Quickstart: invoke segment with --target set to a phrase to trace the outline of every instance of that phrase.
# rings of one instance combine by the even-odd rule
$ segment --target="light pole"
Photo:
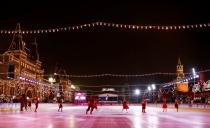
[[[153,89],[152,94],[152,99],[154,103],[154,93],[156,88],[155,84],[150,85],[152,86],[152,91]]]
[[[156,88],[155,84],[152,84],[152,90],[155,90]]]
[[[148,87],[148,91],[150,92],[151,91],[151,87],[149,85]]]
[[[193,77],[194,81],[194,85],[195,85],[195,81],[196,73],[194,68],[192,68]]]
[[[194,68],[192,68],[193,77],[194,81],[193,87],[195,87],[195,79],[199,77],[199,75],[197,75]],[[195,97],[195,90],[194,92],[194,99]]]
[[[150,95],[151,87],[149,86],[146,88],[148,89],[148,93],[149,99],[151,98]]]
[[[137,97],[137,104],[138,102],[138,97],[140,93],[140,90],[138,89],[135,90],[135,94]]]
[[[51,77],[49,79],[48,77],[48,81],[51,83],[51,87],[55,81],[56,82],[55,78]]]
[[[55,81],[56,83],[55,78],[51,77],[47,80],[51,83],[52,86]]]

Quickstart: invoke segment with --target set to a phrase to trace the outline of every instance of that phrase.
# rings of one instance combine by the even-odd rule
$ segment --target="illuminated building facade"
[[[26,94],[27,97],[32,97],[30,98],[37,96],[41,99],[43,99],[52,95],[52,91],[53,89],[48,80],[44,79],[44,71],[42,68],[42,64],[40,60],[39,59],[39,55],[38,55],[36,42],[34,43],[36,46],[36,59],[33,59],[29,57],[30,53],[29,49],[27,49],[26,44],[23,40],[22,33],[21,34],[20,24],[18,24],[16,28],[16,33],[14,33],[13,38],[8,50],[2,54],[0,56],[0,96],[3,97],[12,98],[21,96],[22,94]]]

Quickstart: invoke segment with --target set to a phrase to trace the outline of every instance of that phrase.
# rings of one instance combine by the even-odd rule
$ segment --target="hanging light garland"
[[[76,30],[88,28],[93,28],[97,26],[109,27],[121,29],[139,30],[163,30],[167,31],[172,30],[177,30],[194,29],[198,29],[210,27],[210,23],[196,24],[178,25],[142,25],[123,24],[110,23],[104,22],[93,22],[93,23],[77,25],[73,26],[69,26],[56,28],[43,29],[31,30],[20,30],[22,31],[16,30],[0,30],[0,33],[3,34],[13,34],[17,33],[28,34],[41,34],[62,32]]]
[[[128,75],[130,74],[105,74],[89,75],[77,75],[61,74],[57,74],[56,72],[56,75],[65,77],[74,78],[89,78],[104,77],[123,77],[121,78],[126,77],[140,77],[155,76],[160,75],[173,76],[177,74],[175,73],[168,73],[160,72],[155,72],[157,73],[140,74]],[[197,72],[197,73],[210,72],[210,69],[205,69],[207,70],[202,70]],[[15,72],[10,72],[4,73],[0,72],[0,75],[7,75],[9,73],[11,74]],[[43,76],[52,76],[52,74],[46,74],[44,75],[40,75]],[[189,75],[193,73],[186,72],[185,74]],[[184,80],[185,79],[181,80],[184,81]],[[178,82],[177,80],[176,82]]]

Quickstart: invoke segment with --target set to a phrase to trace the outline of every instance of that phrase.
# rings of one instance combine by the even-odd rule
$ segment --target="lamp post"
[[[55,81],[56,83],[55,78],[51,77],[47,80],[51,83],[52,86]]]
[[[151,87],[149,85],[148,87],[148,91],[150,92],[151,91]]]
[[[192,68],[193,77],[194,81],[194,85],[195,85],[195,81],[196,73],[194,68]]]
[[[193,87],[195,87],[195,79],[199,77],[199,75],[197,75],[194,68],[192,68],[193,77],[194,83]],[[195,97],[195,90],[194,92],[194,99]]]
[[[147,87],[148,92],[149,94],[149,98],[151,98],[150,93],[152,90],[152,103],[154,99],[153,97],[154,91],[156,88],[155,84],[151,84],[153,85]]]
[[[154,93],[156,89],[156,88],[155,84],[150,85],[152,86],[152,100],[154,103]]]
[[[155,90],[156,88],[155,84],[152,84],[152,90]]]
[[[55,81],[56,82],[55,78],[51,77],[49,79],[48,77],[48,81],[51,83],[51,87]],[[55,88],[56,88],[56,87],[55,86]],[[57,91],[57,90],[56,89],[56,91]],[[57,92],[56,93],[57,95]]]
[[[149,99],[151,99],[150,93],[151,89],[151,87],[149,86],[147,87]]]
[[[135,94],[137,97],[137,104],[138,102],[138,97],[140,93],[140,90],[138,89],[135,90]]]

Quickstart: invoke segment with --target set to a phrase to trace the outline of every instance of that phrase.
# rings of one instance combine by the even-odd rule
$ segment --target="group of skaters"
[[[141,102],[142,108],[142,113],[146,113],[146,105],[147,101],[146,103],[146,99],[147,98],[143,97]],[[164,96],[162,105],[163,111],[163,112],[167,112],[167,108],[168,108],[167,104],[167,100]],[[126,110],[126,113],[129,108],[127,100],[124,99],[123,104],[122,103],[123,107],[122,111],[125,110]],[[179,106],[179,100],[180,99],[176,98],[174,104],[174,106],[177,112],[178,112]]]
[[[95,99],[92,95],[88,101],[88,108],[86,110],[86,114],[88,114],[89,110],[91,115],[93,111],[95,108],[97,111],[97,102],[96,97]],[[141,102],[142,108],[142,113],[146,113],[146,106],[147,102],[145,97],[143,97]],[[125,109],[127,113],[129,108],[128,101],[125,99],[124,98],[122,105],[123,109],[122,107],[122,113]],[[167,108],[168,108],[167,104],[167,100],[164,96],[162,105],[163,111],[163,112],[167,112]],[[177,112],[178,112],[179,106],[179,102],[178,98],[176,98],[174,104],[174,106]]]
[[[38,97],[34,97],[33,99],[31,98],[27,98],[25,94],[23,94],[20,99],[19,102],[20,100],[20,111],[23,111],[25,107],[25,111],[27,111],[29,108],[31,112],[32,111],[32,107],[31,109],[32,103],[32,99],[34,101],[35,105],[34,113],[35,112],[37,112],[39,102]]]
[[[26,112],[29,108],[30,110],[31,111],[32,111],[32,107],[31,109],[32,103],[32,98],[27,98],[24,93],[20,99],[20,111],[23,111],[25,107]],[[88,114],[89,110],[91,115],[94,109],[97,110],[97,99],[92,96],[88,99],[88,108],[86,110],[86,114]],[[62,112],[63,110],[63,98],[59,98],[57,99],[58,105],[58,112]],[[147,102],[145,97],[143,96],[141,103],[142,107],[142,113],[146,113],[146,106]],[[164,96],[162,105],[163,111],[163,112],[167,112],[167,108],[168,108],[167,104],[167,100]],[[129,108],[128,102],[125,98],[122,104],[123,108],[122,109],[122,113],[124,109],[125,111],[126,109],[126,113]],[[34,97],[33,100],[33,101],[35,105],[34,113],[35,112],[37,112],[39,101],[38,97]],[[178,98],[176,98],[174,104],[174,106],[177,112],[178,112],[179,106],[179,102]]]
[[[93,111],[95,108],[97,111],[97,102],[96,97],[95,99],[92,95],[88,101],[88,108],[86,110],[86,114],[88,114],[89,110],[91,115]]]
[[[25,109],[26,112],[29,108],[31,112],[32,110],[31,105],[32,107],[32,100],[34,102],[35,106],[34,112],[37,112],[38,107],[39,103],[39,98],[37,97],[32,98],[34,99],[26,97],[26,96],[24,93],[19,100],[20,104],[20,111],[23,111]],[[63,110],[63,98],[58,98],[57,103],[58,101],[58,112],[62,112]]]
[[[167,107],[168,109],[167,103],[167,99],[165,98],[163,98],[163,102],[162,109],[163,107],[163,112],[167,112]],[[178,112],[180,102],[178,98],[176,98],[174,104],[174,106],[177,112]]]

